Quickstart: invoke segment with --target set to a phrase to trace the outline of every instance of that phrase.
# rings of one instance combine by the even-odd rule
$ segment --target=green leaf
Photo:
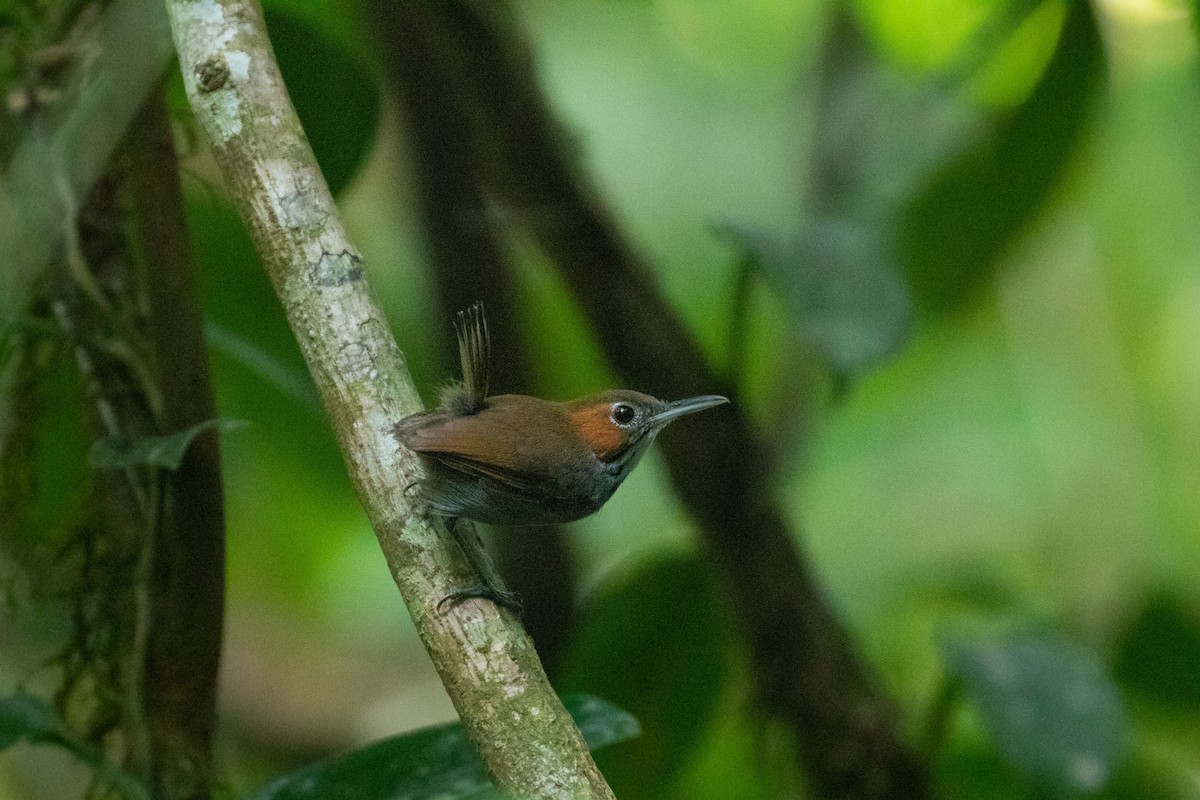
[[[284,9],[267,7],[265,16],[273,49],[283,78],[304,130],[331,191],[336,196],[346,187],[362,163],[377,132],[380,113],[379,93],[371,76],[354,55],[336,44],[318,28]]]
[[[40,698],[19,691],[0,700],[0,751],[22,740],[58,745],[92,768],[101,781],[110,785],[122,796],[130,800],[150,800],[150,796],[144,785],[136,778],[108,760],[103,751],[69,733],[51,706]]]
[[[89,465],[98,469],[120,469],[139,466],[154,466],[174,471],[178,469],[189,446],[198,435],[207,430],[227,431],[242,427],[247,423],[240,420],[211,419],[197,424],[187,429],[170,434],[142,437],[123,442],[110,439],[99,440],[94,442],[89,453]]]
[[[811,342],[839,375],[853,378],[862,375],[899,350],[910,332],[912,315],[907,287],[891,267],[883,245],[866,227],[835,219],[812,222],[799,236],[786,237],[748,227],[731,226],[726,229],[749,255],[778,292],[807,341]]]
[[[990,276],[1003,250],[1024,228],[1064,170],[1088,118],[1095,92],[1103,77],[1103,47],[1090,2],[1071,0],[1055,53],[1032,93],[1010,116],[935,175],[907,209],[901,227],[901,250],[911,289],[922,306],[934,312],[951,311],[967,303]]]
[[[934,763],[934,781],[939,790],[938,797],[975,800],[1030,800],[1029,788],[995,749],[986,742],[970,738],[966,742],[950,741],[945,752],[940,753]]]
[[[1200,711],[1200,617],[1176,598],[1161,595],[1150,598],[1123,638],[1117,653],[1115,672],[1119,681],[1144,697],[1196,714]]]
[[[281,777],[253,795],[252,800],[337,800],[341,798],[359,800],[444,800],[497,798],[501,796],[488,779],[483,765],[463,731],[461,723],[450,723],[384,739],[360,749],[312,764]],[[564,703],[592,750],[638,735],[638,723],[631,715],[599,698],[588,696],[564,697]]]
[[[605,586],[583,611],[575,639],[569,646],[555,680],[556,685],[602,696],[630,711],[642,726],[642,734],[637,740],[597,756],[601,768],[617,795],[627,800],[662,797],[702,740],[718,706],[731,669],[732,631],[708,564],[694,556],[675,556],[650,563],[628,579]]]
[[[272,385],[284,395],[290,397],[309,409],[320,411],[320,399],[309,373],[303,369],[286,364],[252,341],[231,330],[213,322],[207,322],[204,329],[206,343],[221,351]]]
[[[257,419],[268,416],[284,427],[295,429],[299,438],[310,437],[319,428],[329,429],[321,414],[320,425],[302,429],[305,420],[312,420],[320,408],[319,396],[282,308],[247,231],[230,203],[213,201],[205,194],[190,199],[188,223],[198,268],[209,280],[210,290],[205,293],[205,335],[207,344],[268,383],[276,392],[262,392],[258,386],[248,386],[240,374],[228,375],[226,358],[213,359],[214,378],[220,395],[235,415]],[[300,414],[292,402],[279,403],[278,393],[304,406]],[[338,454],[338,470],[345,474]]]
[[[1193,754],[1196,749],[1187,747],[1166,747],[1146,741],[1147,737],[1137,744],[1102,796],[1106,800],[1196,800],[1196,780]]]
[[[61,722],[51,706],[42,699],[23,692],[18,692],[0,699],[0,751],[22,740],[33,742],[53,742],[62,741],[64,737],[64,730]]]
[[[1118,692],[1095,656],[1058,639],[1032,635],[1016,635],[973,641],[950,641],[943,644],[943,653],[949,671],[958,677],[981,713],[986,730],[998,750],[1013,767],[1048,790],[1062,796],[1091,794],[1105,787],[1126,751],[1130,728]]]
[[[637,719],[631,714],[600,698],[585,694],[572,694],[564,697],[563,702],[579,729],[590,750],[596,750],[605,746],[634,738],[640,735],[641,729]]]

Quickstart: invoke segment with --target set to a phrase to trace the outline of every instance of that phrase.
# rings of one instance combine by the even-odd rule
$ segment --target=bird
[[[420,492],[437,514],[497,525],[540,525],[575,521],[599,510],[636,466],[664,426],[684,416],[729,402],[723,395],[706,395],[668,402],[634,390],[611,390],[562,403],[519,394],[488,395],[491,365],[489,332],[482,303],[476,303],[459,312],[455,321],[463,379],[442,392],[438,408],[404,417],[391,431],[398,442],[418,455],[426,474]]]
[[[519,599],[508,590],[476,532],[459,527],[460,518],[493,525],[520,526],[573,522],[596,512],[607,502],[644,455],[664,426],[681,417],[729,402],[723,395],[706,395],[668,402],[635,390],[610,390],[564,403],[518,394],[488,395],[491,375],[491,345],[483,303],[477,302],[456,314],[455,323],[463,380],[443,389],[437,408],[408,415],[390,430],[397,442],[415,453],[425,471],[417,489],[432,511],[446,518],[447,525],[481,582],[450,593],[439,602],[438,608],[477,596],[519,612]]]

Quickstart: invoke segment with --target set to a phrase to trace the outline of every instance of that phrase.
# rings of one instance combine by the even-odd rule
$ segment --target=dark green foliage
[[[192,199],[188,207],[189,225],[194,257],[204,278],[206,293],[205,322],[249,341],[287,372],[307,386],[306,393],[315,401],[316,393],[295,339],[288,328],[286,318],[247,232],[230,204],[203,193]]]
[[[727,620],[709,566],[697,557],[675,556],[649,563],[627,578],[604,587],[583,611],[577,637],[565,656],[556,684],[570,691],[584,691],[602,696],[630,711],[640,722],[643,734],[635,741],[600,756],[597,761],[618,796],[623,798],[662,797],[694,748],[711,720],[729,676],[732,644]]]
[[[371,76],[354,54],[345,51],[311,24],[284,10],[268,7],[265,12],[273,49],[290,96],[315,155],[332,193],[336,196],[347,186],[364,160],[375,137],[379,119],[379,92]]]
[[[900,246],[911,287],[920,304],[933,312],[948,312],[969,303],[978,287],[986,283],[1005,248],[1023,230],[1063,172],[1084,131],[1104,69],[1103,46],[1090,3],[1071,0],[1056,52],[1033,92],[1009,117],[981,136],[957,158],[944,165],[911,201],[902,225]]]
[[[65,734],[62,724],[51,707],[39,698],[21,691],[0,700],[0,750],[6,749],[22,739],[35,743],[61,741]]]
[[[119,795],[129,800],[149,800],[149,793],[139,781],[106,759],[102,751],[70,734],[51,706],[38,697],[20,691],[0,699],[0,751],[22,740],[35,744],[50,744],[62,747],[93,769],[100,780],[116,789]]]
[[[482,764],[459,722],[427,728],[381,740],[362,748],[312,764],[282,777],[255,794],[250,800],[444,800],[480,800],[503,797],[488,780]],[[581,695],[564,698],[565,705],[580,728],[589,747],[594,750],[638,735],[638,723],[631,715],[599,698]]]
[[[1098,754],[1074,775],[1111,776],[1094,799],[1194,797],[1200,708],[1200,606],[1193,595],[1197,384],[1185,368],[1195,363],[1197,208],[1196,1],[1148,14],[1081,0],[811,4],[713,4],[582,1],[514,5],[538,77],[587,177],[713,363],[733,352],[741,403],[764,436],[795,445],[794,470],[760,486],[782,503],[825,594],[898,707],[901,730],[919,729],[931,684],[947,662],[952,678],[929,759],[935,796],[952,800],[1044,800],[1073,794],[1071,754],[1086,744]],[[229,664],[348,661],[375,671],[383,648],[418,649],[369,533],[294,336],[233,206],[194,176],[210,174],[199,130],[183,143],[191,245],[203,272],[207,331],[223,417],[249,419],[251,427],[222,441],[230,508],[230,609],[300,621],[286,643],[234,640]],[[589,690],[637,713],[646,733],[598,755],[622,800],[804,797],[772,786],[772,768],[801,762],[752,703],[755,677],[701,558],[661,557],[688,518],[651,476],[585,528],[578,561],[588,587],[617,560],[625,565],[589,599],[556,686]],[[449,375],[431,355],[451,327],[432,307],[401,124],[383,125],[372,43],[345,1],[267,0],[267,13],[284,77],[334,192],[346,192],[380,140],[379,175],[356,186],[346,221],[363,253],[421,392],[430,399]],[[3,637],[4,668],[20,675],[69,633],[55,600],[83,562],[92,485],[125,476],[87,468],[87,388],[52,317],[9,326],[6,337],[27,339],[0,462],[0,592],[31,620],[27,637]],[[599,356],[579,304],[522,231],[531,219],[568,218],[573,209],[551,197],[450,217],[454,225],[498,225],[518,267],[514,309],[542,395],[561,400],[621,383]],[[334,798],[339,773],[355,796],[493,796],[456,728],[414,732],[385,766],[385,742],[314,765],[271,784],[288,798],[306,778]],[[61,107],[65,60],[31,60],[71,26],[40,33],[46,11],[94,4],[0,1],[0,154],[11,152],[36,121],[22,92],[38,88],[49,112]],[[263,785],[291,767],[268,759],[309,752],[307,721],[333,693],[358,699],[352,684],[318,692],[278,679],[288,729],[272,730],[233,694],[224,721],[231,748],[217,781]],[[1112,674],[1130,703],[1128,719],[1095,658],[1050,637],[954,641],[939,661],[929,632],[962,615],[1010,622],[1031,612],[1069,629],[1081,619],[1091,640],[1112,643]],[[101,770],[113,769],[85,744],[72,706],[69,732],[41,700],[19,694],[0,703],[0,741],[14,765],[37,743],[69,748]],[[104,466],[175,463],[193,431],[94,450]],[[736,257],[749,266],[742,305],[726,296],[732,248],[703,228],[712,220],[735,220]],[[113,641],[110,596],[95,590],[81,607],[91,642]],[[92,586],[128,586],[127,550],[90,555]],[[753,21],[790,31],[787,63],[770,64]],[[835,414],[813,407],[828,369],[841,401]],[[1065,702],[1072,681],[1091,686],[1096,702],[1085,709]],[[987,665],[999,657],[1013,666],[1011,682],[998,681]],[[729,307],[743,309],[742,329],[724,340]],[[999,300],[989,292],[999,268],[1012,269]],[[1174,593],[1135,593],[1164,575]],[[1004,713],[1015,704],[1034,713],[1020,726]],[[628,553],[658,547],[639,570]],[[1015,86],[996,111],[992,86]],[[342,718],[317,743],[341,742]],[[1127,579],[1110,594],[1095,577]]]
[[[1150,598],[1124,634],[1117,654],[1115,672],[1120,682],[1145,698],[1174,706],[1180,710],[1195,714],[1200,712],[1200,616],[1176,599],[1165,595],[1157,595]]]

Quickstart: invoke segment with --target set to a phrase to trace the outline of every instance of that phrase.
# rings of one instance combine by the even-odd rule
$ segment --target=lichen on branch
[[[421,407],[400,351],[372,294],[360,255],[347,238],[328,190],[289,100],[270,47],[259,6],[252,0],[170,0],[167,5],[189,101],[207,137],[233,199],[250,231],[318,387],[352,479],[418,631],[492,777],[500,788],[523,798],[612,798],[575,726],[548,683],[531,642],[513,616],[480,599],[438,609],[439,600],[472,580],[462,556],[438,519],[427,516],[408,487],[420,472],[412,454],[398,447],[388,432],[397,421]]]

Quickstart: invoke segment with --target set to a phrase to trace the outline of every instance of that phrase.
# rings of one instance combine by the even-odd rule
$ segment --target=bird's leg
[[[490,554],[484,545],[474,525],[455,517],[446,519],[447,526],[479,580],[479,583],[449,593],[438,604],[439,611],[446,605],[454,606],[463,601],[474,598],[488,599],[499,606],[520,614],[522,607],[517,595],[508,589],[498,571]]]

